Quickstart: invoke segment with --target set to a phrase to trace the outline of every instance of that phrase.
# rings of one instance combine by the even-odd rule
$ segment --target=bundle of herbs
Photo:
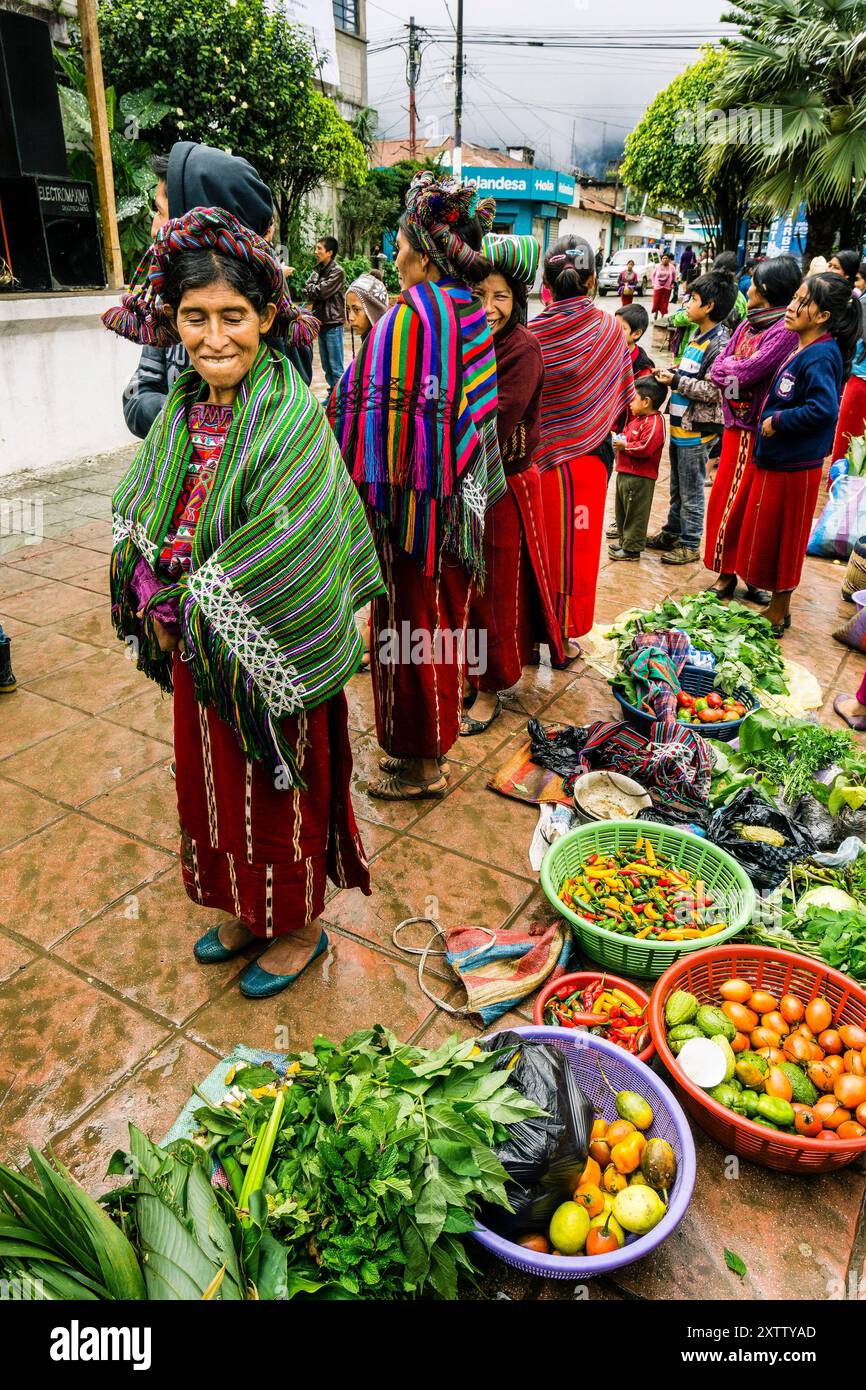
[[[808,861],[790,866],[788,877],[772,900],[764,904],[761,920],[747,929],[744,939],[816,958],[866,984],[866,853],[861,852],[853,862],[840,868],[831,868]]]
[[[779,644],[772,636],[770,623],[750,608],[735,602],[723,603],[710,592],[685,596],[678,600],[668,598],[651,609],[633,613],[622,623],[612,627],[605,636],[616,642],[618,658],[622,659],[637,633],[678,629],[686,632],[695,648],[712,652],[716,660],[714,685],[727,695],[731,695],[740,687],[782,695],[788,691]]]
[[[429,1296],[456,1298],[458,1276],[474,1273],[459,1237],[473,1230],[481,1203],[488,1202],[508,1208],[506,1172],[492,1150],[506,1138],[507,1125],[539,1115],[538,1109],[511,1086],[499,1052],[480,1052],[473,1042],[455,1037],[433,1051],[405,1045],[379,1026],[351,1035],[340,1046],[321,1038],[291,1061],[284,1081],[266,1067],[244,1067],[231,1077],[231,1090],[220,1105],[207,1104],[194,1113],[205,1144],[217,1153],[233,1185],[240,1215],[251,1241],[264,1242],[266,1257],[257,1287],[260,1297],[290,1297],[298,1293],[321,1297],[383,1299]],[[243,1177],[256,1164],[251,1182]]]
[[[725,804],[745,787],[756,787],[769,799],[777,799],[792,808],[806,796],[814,797],[835,816],[846,806],[856,809],[866,801],[866,757],[847,730],[835,730],[809,720],[774,715],[764,708],[749,715],[740,727],[738,752],[715,749],[711,802],[714,807]],[[818,774],[830,768],[838,769],[829,784],[820,780]]]

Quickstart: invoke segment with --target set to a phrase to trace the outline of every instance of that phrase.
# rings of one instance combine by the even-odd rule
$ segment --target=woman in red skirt
[[[798,336],[784,325],[785,311],[802,278],[799,263],[792,256],[780,256],[757,264],[748,293],[748,313],[716,358],[710,370],[711,381],[721,389],[724,429],[720,459],[707,507],[704,565],[720,576],[709,591],[724,599],[733,597],[737,586],[736,561],[746,501],[755,475],[754,454],[756,432],[764,399],[777,370],[798,347]],[[750,602],[767,604],[770,594],[749,586],[745,596]]]
[[[544,369],[538,341],[523,324],[528,291],[538,270],[539,244],[533,237],[489,234],[484,240],[482,252],[493,269],[478,288],[492,334],[496,356],[498,398],[497,431],[508,488],[507,494],[486,513],[484,538],[485,580],[483,593],[475,592],[470,608],[469,627],[479,648],[483,637],[484,661],[476,673],[469,672],[469,682],[476,692],[471,715],[464,714],[460,731],[465,737],[483,732],[501,711],[499,692],[515,685],[541,642],[549,644],[553,664],[563,664],[564,654],[552,597],[542,505],[540,473],[530,460],[539,438],[538,419]]]
[[[539,443],[532,460],[540,470],[548,552],[556,609],[568,659],[581,655],[577,638],[589,631],[593,624],[607,482],[614,461],[610,433],[635,394],[630,349],[617,321],[592,303],[596,280],[594,254],[585,239],[570,234],[555,243],[544,258],[544,277],[554,301],[528,326],[540,345],[545,371],[539,418]]]
[[[830,458],[834,461],[845,456],[851,439],[860,438],[866,433],[866,297],[866,261],[861,261],[857,252],[850,251],[840,251],[830,259],[829,272],[843,276],[857,293],[861,314],[861,333],[850,375],[843,390],[838,422]]]
[[[369,892],[369,874],[350,799],[351,758],[344,686],[360,663],[362,648],[354,613],[383,589],[372,540],[362,508],[321,409],[284,354],[265,342],[271,328],[291,346],[312,342],[312,325],[287,298],[281,266],[267,243],[220,209],[199,208],[163,226],[124,305],[106,313],[106,326],[135,341],[166,345],[180,338],[190,360],[113,497],[115,547],[111,559],[112,615],[119,636],[136,647],[139,668],[174,695],[174,733],[182,876],[192,901],[228,915],[195,943],[199,963],[224,962],[258,939],[269,947],[240,977],[241,992],[261,999],[285,989],[329,944],[320,921],[328,879]]]
[[[763,407],[755,455],[756,471],[749,493],[742,525],[736,569],[750,585],[772,591],[765,614],[777,638],[790,626],[790,596],[799,583],[820,483],[823,461],[833,439],[844,372],[849,369],[860,329],[860,309],[847,284],[839,276],[827,273],[808,277],[798,289],[785,314],[785,325],[798,336],[798,347],[776,375]]]

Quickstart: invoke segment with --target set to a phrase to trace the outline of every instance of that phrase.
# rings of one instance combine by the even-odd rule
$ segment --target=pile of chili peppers
[[[591,854],[579,874],[566,878],[559,892],[560,900],[579,916],[609,931],[655,941],[679,941],[711,936],[725,930],[726,922],[714,920],[718,913],[708,913],[715,900],[706,893],[703,883],[661,856],[657,856],[649,839],[639,836],[633,848],[617,850],[611,855]]]
[[[546,1025],[570,1028],[587,1028],[635,1055],[649,1045],[650,1037],[649,1029],[643,1018],[644,1010],[629,995],[618,989],[605,989],[604,976],[594,983],[563,997],[554,996],[545,1004],[544,1019]]]

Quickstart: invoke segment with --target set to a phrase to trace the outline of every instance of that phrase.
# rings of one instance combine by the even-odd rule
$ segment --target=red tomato
[[[712,690],[706,696],[708,708],[719,709],[722,705],[722,696],[717,692],[719,691]]]
[[[822,1130],[822,1121],[808,1107],[801,1105],[795,1107],[795,1128],[797,1133],[805,1137],[816,1137]]]
[[[792,994],[786,994],[781,999],[779,1005],[779,1011],[788,1023],[792,1026],[801,1022],[805,1013],[805,1007],[802,1001]]]
[[[845,1048],[838,1030],[828,1029],[820,1033],[818,1039],[819,1043],[826,1053],[837,1054],[841,1054]]]

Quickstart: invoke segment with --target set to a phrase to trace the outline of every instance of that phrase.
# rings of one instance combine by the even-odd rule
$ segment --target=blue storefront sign
[[[788,254],[801,258],[805,250],[808,228],[805,203],[802,203],[795,214],[789,213],[775,218],[770,227],[767,249],[767,255],[771,257]]]
[[[464,179],[475,184],[480,194],[495,198],[497,206],[496,223],[519,234],[532,234],[534,221],[539,219],[545,222],[544,250],[558,230],[559,209],[572,206],[576,182],[571,176],[557,171],[533,168],[464,166]]]

